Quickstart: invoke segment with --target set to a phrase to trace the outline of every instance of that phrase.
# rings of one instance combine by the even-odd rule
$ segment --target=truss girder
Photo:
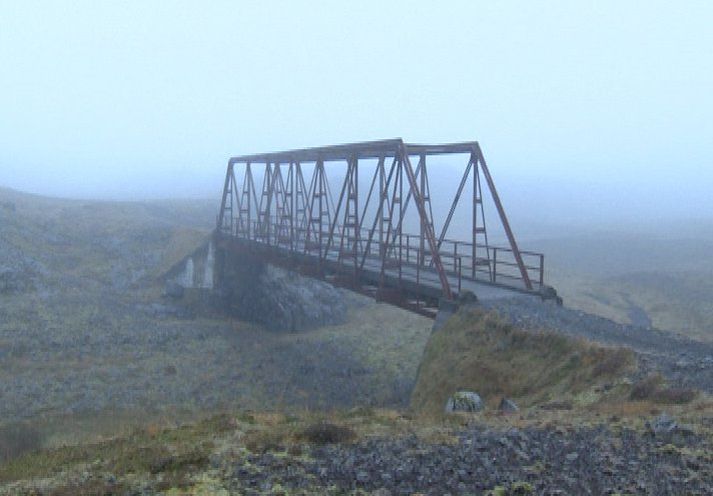
[[[378,141],[235,157],[228,161],[217,228],[219,234],[283,249],[309,259],[318,267],[325,265],[336,266],[356,285],[360,285],[360,276],[368,270],[379,275],[380,289],[389,284],[399,286],[407,278],[411,283],[437,285],[443,297],[452,298],[459,292],[463,277],[497,284],[509,276],[526,290],[535,290],[530,273],[539,269],[539,283],[541,287],[543,258],[540,254],[520,251],[478,142],[437,145],[406,144],[400,139]],[[442,223],[434,219],[428,173],[431,156],[466,155],[462,176],[454,192],[448,213]],[[489,193],[508,243],[506,248],[492,247],[489,243],[485,220],[483,191]],[[447,238],[455,210],[462,203],[468,203],[472,226],[468,239],[453,240]],[[367,194],[360,197],[360,173],[369,172]],[[539,267],[526,264],[523,255],[539,257]],[[419,226],[413,235],[403,231],[406,224]],[[305,179],[304,167],[312,168],[308,187]],[[512,267],[515,274],[503,275],[502,266]],[[339,192],[336,203],[332,196],[332,187]],[[503,260],[503,252],[511,258],[510,262]],[[256,188],[256,178],[261,178],[261,184]],[[370,160],[367,170],[362,163]],[[333,172],[342,174],[336,180]]]

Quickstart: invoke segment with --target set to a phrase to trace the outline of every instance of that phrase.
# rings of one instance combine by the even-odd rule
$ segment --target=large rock
[[[481,411],[484,407],[484,403],[480,396],[476,392],[460,391],[451,396],[447,401],[445,408],[445,413],[464,412],[472,413]]]
[[[8,266],[0,265],[0,294],[4,294],[28,291],[29,290],[33,289],[33,285],[32,276],[29,271]]]
[[[505,414],[509,414],[518,412],[519,410],[518,406],[513,400],[503,397],[499,405],[499,411]]]
[[[226,308],[236,317],[258,323],[272,330],[281,331],[300,331],[327,325],[346,322],[346,306],[344,296],[341,291],[325,282],[303,276],[291,271],[253,260],[232,258],[225,264],[220,290],[225,301]]]
[[[696,436],[695,432],[691,427],[679,424],[675,419],[666,413],[662,413],[650,423],[646,424],[651,434],[660,441],[674,444],[680,446],[688,444],[690,440]]]
[[[651,424],[651,429],[653,433],[658,435],[667,434],[671,433],[677,429],[678,425],[676,421],[672,417],[665,413],[661,413]]]
[[[165,285],[163,295],[170,298],[179,299],[183,297],[185,292],[184,288],[181,284],[174,280],[168,280]]]

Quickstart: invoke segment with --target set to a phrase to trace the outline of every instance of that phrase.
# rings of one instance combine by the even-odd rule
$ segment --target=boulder
[[[462,290],[458,296],[458,300],[459,306],[464,306],[478,303],[478,299],[476,295],[471,291],[467,290]]]
[[[484,403],[480,396],[476,392],[460,391],[452,395],[447,401],[445,408],[445,413],[465,412],[472,413],[481,411],[484,407]]]
[[[0,294],[18,293],[27,291],[33,289],[32,275],[29,271],[19,268],[0,265]]]
[[[499,410],[501,413],[508,414],[515,413],[519,411],[517,404],[513,400],[503,397],[499,405]]]
[[[656,435],[667,434],[671,433],[676,430],[678,426],[676,421],[672,417],[665,413],[663,413],[655,419],[650,425],[652,432]]]
[[[220,291],[225,307],[234,317],[258,323],[273,331],[301,331],[320,327],[325,325],[338,324],[346,321],[347,306],[342,291],[323,281],[303,276],[298,273],[247,258],[241,259],[232,257],[226,260]]]
[[[670,443],[679,446],[687,445],[690,441],[696,437],[695,431],[689,426],[680,424],[673,418],[665,413],[663,413],[655,419],[651,423],[647,422],[646,424],[651,434],[659,440],[663,442]]]
[[[166,283],[163,295],[171,298],[178,299],[182,298],[184,294],[184,287],[175,280],[170,280]]]

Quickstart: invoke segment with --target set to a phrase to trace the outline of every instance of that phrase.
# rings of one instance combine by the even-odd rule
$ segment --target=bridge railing
[[[309,228],[303,223],[297,226],[280,224],[280,219],[273,216],[268,219],[253,221],[248,225],[238,225],[234,223],[222,226],[222,234],[267,245],[291,252],[314,256],[315,263],[326,261],[337,264],[345,270],[381,272],[420,284],[439,286],[439,277],[433,266],[432,253],[421,235],[417,234],[380,231],[371,229],[349,227],[324,223],[320,229]],[[444,239],[439,244],[438,254],[451,284],[460,291],[465,280],[492,284],[522,290],[526,289],[517,261],[511,248]],[[544,287],[544,256],[540,253],[520,250],[524,265],[536,292]]]

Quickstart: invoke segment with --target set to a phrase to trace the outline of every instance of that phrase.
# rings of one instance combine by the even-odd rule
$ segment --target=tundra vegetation
[[[709,322],[704,311],[691,314],[685,325],[672,329],[697,340],[641,327],[627,326],[562,309],[511,302],[498,309],[475,305],[462,309],[433,335],[430,320],[347,293],[347,322],[298,332],[268,330],[206,309],[192,293],[180,300],[163,297],[162,275],[209,236],[215,205],[201,201],[128,203],[55,200],[0,189],[0,494],[413,494],[527,494],[531,493],[710,494],[713,417]],[[670,308],[646,306],[663,291],[644,276],[635,277],[642,291],[611,286],[611,293],[582,270],[578,276],[597,289],[592,298],[577,300],[583,307],[594,301],[626,322],[624,294],[650,317],[654,326],[687,311],[671,297]],[[461,390],[478,392],[486,407],[475,414],[444,414],[447,397]],[[670,282],[668,290],[704,300],[707,286]],[[519,410],[505,413],[499,409],[503,397],[515,402]]]

